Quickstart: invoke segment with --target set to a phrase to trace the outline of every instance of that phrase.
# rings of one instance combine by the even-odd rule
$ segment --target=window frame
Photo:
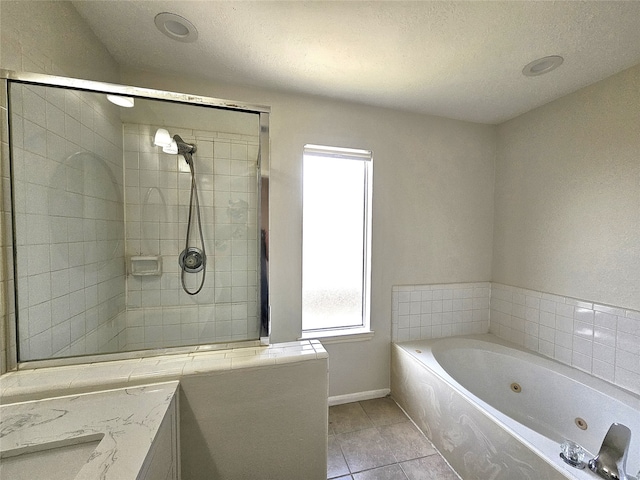
[[[347,161],[363,161],[364,169],[363,228],[362,282],[362,302],[361,325],[353,326],[344,326],[308,329],[304,329],[304,313],[301,311],[301,324],[302,334],[301,339],[322,338],[324,343],[337,343],[345,341],[366,340],[372,338],[374,333],[370,328],[371,312],[371,245],[372,223],[373,175],[373,153],[369,150],[328,146],[312,144],[305,144],[303,150],[303,163],[302,184],[304,189],[304,158],[308,155],[319,157],[335,158]],[[301,266],[304,270],[304,247],[303,245]],[[302,222],[303,226],[303,233],[305,220],[303,216]],[[304,246],[304,233],[302,240]],[[304,203],[304,191],[302,197]]]

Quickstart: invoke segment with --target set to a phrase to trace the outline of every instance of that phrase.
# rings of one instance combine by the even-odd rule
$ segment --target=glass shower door
[[[137,96],[133,109],[112,105],[103,92],[9,81],[9,101],[18,348],[20,361],[249,340],[258,340],[266,290],[260,286],[266,283],[265,224],[263,189],[267,181],[260,167],[264,132],[262,114]],[[203,268],[184,271],[178,260],[186,245],[187,230],[194,247],[207,253]],[[155,133],[161,128],[193,148],[191,169],[186,155],[154,144]],[[192,199],[194,182],[197,190],[197,210]]]

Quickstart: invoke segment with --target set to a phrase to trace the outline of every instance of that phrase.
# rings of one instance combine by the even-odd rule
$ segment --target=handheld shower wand
[[[197,145],[187,143],[177,134],[171,137],[166,129],[158,129],[154,138],[155,145],[162,147],[163,152],[171,154],[178,154],[183,156],[190,169],[191,175],[191,187],[189,209],[185,244],[185,248],[180,254],[178,259],[181,269],[181,283],[184,291],[190,295],[196,295],[201,291],[204,285],[206,274],[206,256],[200,212],[195,171],[192,154],[197,151]],[[194,292],[188,289],[185,282],[185,273],[196,273],[202,271],[201,281],[199,286]],[[190,245],[190,239],[193,211],[196,213],[201,249]]]

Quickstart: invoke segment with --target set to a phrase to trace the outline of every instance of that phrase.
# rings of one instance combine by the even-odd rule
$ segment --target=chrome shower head
[[[177,146],[178,154],[192,154],[196,152],[197,148],[196,144],[189,144],[185,142],[180,136],[176,134],[172,137]]]

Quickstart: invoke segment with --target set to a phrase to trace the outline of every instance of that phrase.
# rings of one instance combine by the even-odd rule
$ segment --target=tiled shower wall
[[[487,333],[489,329],[489,304],[491,291],[489,282],[419,285],[393,286],[392,291],[392,342],[436,338],[455,335]]]
[[[135,349],[198,343],[240,340],[258,337],[257,307],[258,259],[256,222],[257,218],[257,181],[258,137],[163,126],[172,134],[178,134],[187,142],[197,144],[197,151],[193,156],[196,173],[207,259],[205,285],[197,296],[189,296],[182,290],[178,257],[185,246],[191,179],[189,169],[182,156],[165,154],[152,143],[157,126],[124,124],[126,228],[126,255],[161,256],[163,269],[160,276],[136,276],[129,274],[127,278],[127,310],[126,349]],[[191,291],[198,287],[201,273],[184,276]],[[190,246],[200,246],[197,230],[192,227]]]
[[[491,291],[491,313],[490,332],[500,337],[601,378],[636,393],[640,393],[640,312],[612,306],[493,283]]]
[[[20,336],[20,355],[23,360],[117,350],[124,325],[123,313],[125,305],[122,182],[122,132],[117,108],[109,103],[103,95],[36,86],[13,84],[11,91],[14,190],[18,286],[18,325]]]

